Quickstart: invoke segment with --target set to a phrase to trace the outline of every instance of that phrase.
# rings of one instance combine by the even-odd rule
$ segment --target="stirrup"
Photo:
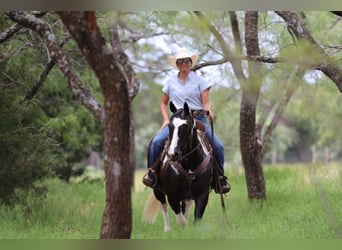
[[[147,172],[148,173],[145,173],[142,179],[143,184],[149,187],[154,188],[156,186],[157,182],[156,180],[157,180],[156,176],[155,171],[149,168]]]
[[[231,190],[231,186],[226,176],[219,176],[218,181],[215,186],[215,188],[214,186],[215,193],[222,194],[220,193],[224,194],[227,193]]]

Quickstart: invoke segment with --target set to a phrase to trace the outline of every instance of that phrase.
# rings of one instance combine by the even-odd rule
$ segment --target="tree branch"
[[[82,104],[92,112],[94,116],[102,122],[104,122],[104,114],[103,109],[100,104],[96,101],[84,87],[83,84],[71,67],[67,56],[62,50],[58,44],[55,36],[49,28],[44,21],[32,15],[17,11],[11,11],[7,13],[8,17],[13,21],[18,23],[23,26],[31,29],[37,32],[43,40],[49,50],[51,55],[57,62],[59,68],[68,81],[69,86],[72,92],[76,98],[80,100]]]
[[[115,63],[116,61],[121,72],[126,78],[126,80],[128,84],[128,92],[130,101],[132,101],[139,91],[140,83],[134,72],[132,67],[127,56],[124,52],[121,46],[121,45],[118,32],[117,27],[116,25],[112,25],[109,30],[111,45],[113,49],[113,53],[116,58]]]
[[[16,33],[21,30],[23,26],[17,23],[15,24],[14,24],[10,27],[4,31],[3,30],[0,34],[0,43],[4,42],[5,41],[11,37]],[[33,15],[37,17],[41,17],[45,15],[48,12],[32,12]]]
[[[229,11],[230,21],[231,21],[232,31],[234,39],[235,48],[236,53],[232,53],[235,55],[236,54],[242,56],[242,45],[240,31],[236,14],[234,11]],[[242,59],[232,56],[231,61],[236,75],[238,79],[242,80],[246,80],[246,77],[243,71],[242,65],[241,62]]]
[[[199,70],[199,69],[204,67],[211,66],[220,65],[229,61],[227,58],[222,58],[222,59],[214,61],[209,61],[197,64],[192,67],[193,72],[194,71]]]
[[[209,30],[215,37],[219,43],[224,55],[224,58],[222,58],[222,61],[227,61],[231,62],[234,72],[238,79],[242,80],[246,79],[243,73],[241,65],[241,61],[235,59],[239,58],[234,56],[234,55],[227,45],[228,44],[220,33],[210,21],[205,17],[203,13],[199,11],[195,11],[194,13],[198,16],[198,18],[205,22],[206,25]],[[240,39],[236,39],[237,44],[239,40]],[[235,31],[238,30],[235,26]]]
[[[283,62],[284,63],[294,63],[301,66],[308,66],[307,63],[303,62],[299,62],[295,60],[291,60],[291,58],[279,57],[270,57],[258,55],[249,55],[245,56],[233,56],[228,59],[229,58],[224,58],[217,60],[213,61],[209,61],[202,63],[200,63],[194,66],[193,69],[195,71],[201,68],[209,66],[213,66],[222,64],[233,60],[237,60],[242,61],[242,60],[251,61],[256,61],[266,63],[270,63],[270,64]]]
[[[321,71],[334,82],[340,91],[342,93],[342,69],[338,68],[336,64],[332,63],[330,58],[314,39],[311,35],[309,31],[304,24],[300,19],[295,12],[287,11],[275,11],[288,25],[291,30],[298,40],[308,42],[312,47],[311,53],[312,52],[316,53],[317,58],[313,58],[312,54],[307,56],[315,60],[310,60],[311,64],[310,67]]]
[[[280,121],[287,106],[290,100],[294,93],[299,87],[300,86],[297,82],[297,80],[301,79],[304,75],[305,71],[302,69],[297,70],[296,68],[295,72],[295,76],[293,80],[293,78],[287,78],[287,82],[285,90],[284,98],[278,101],[278,105],[272,105],[277,107],[275,110],[273,117],[270,123],[267,127],[263,136],[263,144],[264,142],[263,154],[269,149],[270,145],[270,140],[273,132],[276,127]]]
[[[232,27],[232,34],[233,32],[234,41],[237,53],[241,55],[242,55],[242,43],[241,39],[240,30],[239,28],[237,16],[235,12],[233,11],[229,11],[230,20]]]
[[[22,26],[16,23],[14,24],[10,27],[4,31],[3,30],[0,34],[0,43],[4,42],[5,41],[11,37],[17,32],[21,29],[22,29]]]
[[[50,59],[43,71],[39,76],[37,79],[35,84],[27,94],[24,99],[23,101],[31,100],[38,91],[43,84],[46,78],[54,66],[56,62],[56,60],[57,59],[53,58],[51,59]],[[71,36],[69,36],[65,38],[65,39],[60,45],[61,49],[67,41],[71,39]]]

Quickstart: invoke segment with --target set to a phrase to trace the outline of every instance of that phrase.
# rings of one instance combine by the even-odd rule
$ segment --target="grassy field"
[[[264,170],[266,182],[267,196],[267,202],[256,201],[252,202],[247,201],[246,185],[242,168],[227,169],[226,172],[230,179],[232,186],[232,190],[225,198],[228,223],[224,223],[222,210],[220,202],[220,196],[212,192],[204,217],[200,223],[193,225],[192,213],[188,225],[185,229],[177,227],[171,208],[169,209],[172,231],[167,233],[163,233],[163,220],[160,212],[154,225],[142,221],[142,212],[146,201],[151,191],[141,184],[141,179],[143,172],[137,170],[134,190],[132,194],[133,210],[133,226],[131,239],[296,239],[327,239],[342,238],[342,166],[335,164],[328,165],[293,165],[265,166]],[[104,202],[104,186],[103,181],[72,183],[67,184],[61,181],[55,179],[47,181],[49,191],[46,199],[40,200],[28,198],[32,209],[28,210],[19,205],[14,208],[0,207],[0,238],[5,239],[95,239],[99,238]]]

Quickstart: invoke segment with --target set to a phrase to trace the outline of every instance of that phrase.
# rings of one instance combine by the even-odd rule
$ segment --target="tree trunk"
[[[256,103],[256,98],[255,94],[251,93],[246,93],[244,90],[242,98],[240,112],[240,147],[245,174],[247,186],[248,196],[249,199],[266,199],[265,183],[263,171],[261,162],[262,158],[262,146],[259,139],[256,135],[255,125]]]
[[[132,177],[129,158],[129,139],[130,115],[127,90],[122,83],[120,92],[123,98],[118,98],[116,91],[109,91],[109,88],[105,92],[105,126],[104,145],[106,197],[106,204],[103,216],[103,220],[100,238],[105,239],[113,238],[120,239],[125,239],[130,238],[132,224],[131,189]]]
[[[256,133],[260,131],[256,129],[256,108],[260,90],[261,82],[259,77],[260,73],[259,62],[249,62],[249,79],[242,84],[242,97],[240,111],[240,147],[247,185],[248,197],[250,200],[255,199],[266,199],[265,181],[261,163],[262,159],[262,144],[259,136]],[[246,32],[245,37],[247,52],[248,56],[260,55],[258,40],[258,34],[257,30],[258,26],[258,12],[246,12]]]
[[[126,239],[130,238],[132,226],[132,213],[131,196],[132,178],[133,176],[129,158],[130,154],[130,100],[128,90],[130,84],[135,82],[135,77],[127,72],[124,66],[128,62],[121,62],[126,58],[119,57],[109,48],[96,23],[95,12],[61,12],[59,15],[78,45],[99,80],[104,98],[104,165],[105,173],[106,203],[104,213],[100,238],[105,239]]]
[[[249,80],[245,76],[241,62],[241,59],[236,58],[227,45],[227,43],[215,27],[204,16],[202,12],[195,12],[205,24],[218,41],[225,56],[231,62],[233,70],[242,87],[242,97],[240,111],[240,148],[246,177],[248,194],[249,199],[262,199],[266,198],[263,170],[261,165],[262,155],[262,151],[261,144],[256,143],[258,142],[255,129],[256,125],[255,119],[256,115],[256,107],[260,90],[260,79],[259,81],[260,70],[257,62],[249,62]],[[246,12],[246,27],[245,38],[247,53],[249,57],[260,56],[257,27],[258,23],[258,12]],[[242,54],[242,47],[236,13],[230,12],[230,19],[232,23],[232,27],[234,40],[234,45],[236,49],[236,52]]]

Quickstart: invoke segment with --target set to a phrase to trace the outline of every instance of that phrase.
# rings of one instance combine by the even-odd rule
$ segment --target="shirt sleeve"
[[[202,77],[201,76],[197,76],[198,78],[199,87],[200,93],[201,93],[207,89],[210,88],[210,84]]]
[[[169,89],[169,82],[170,82],[168,79],[162,89],[162,92],[168,95],[169,96],[170,96]]]

